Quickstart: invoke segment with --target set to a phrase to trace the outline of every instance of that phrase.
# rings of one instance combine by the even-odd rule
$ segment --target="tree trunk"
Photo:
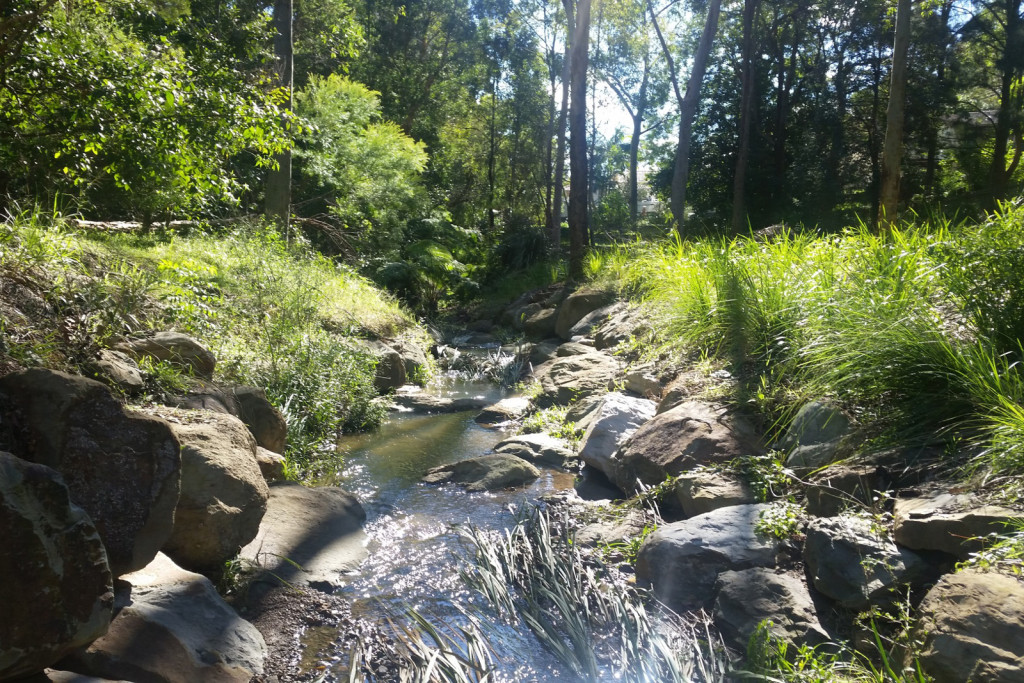
[[[684,235],[685,196],[689,170],[689,155],[692,127],[699,101],[700,89],[714,37],[717,29],[721,5],[721,0],[712,0],[708,10],[708,14],[692,67],[684,97],[680,92],[675,66],[668,44],[658,24],[651,0],[647,2],[652,21],[669,68],[670,77],[680,110],[680,118],[676,156],[671,186],[670,207],[678,236],[682,239]]]
[[[905,95],[907,75],[907,55],[910,36],[911,0],[898,0],[890,90],[887,111],[886,135],[883,148],[881,178],[880,202],[878,220],[879,230],[890,228],[895,222],[898,210],[904,120],[905,116]]]
[[[642,133],[642,128],[647,102],[647,92],[649,81],[649,65],[645,57],[644,69],[636,108],[632,119],[633,127],[629,150],[629,195],[628,199],[629,205],[630,227],[635,229],[638,221],[638,161],[640,141]]]
[[[578,281],[583,279],[583,262],[588,219],[588,176],[586,113],[586,78],[588,63],[590,12],[590,0],[577,0],[571,52],[570,75],[570,113],[569,118],[570,140],[570,187],[568,216],[570,237],[569,278]]]
[[[569,105],[569,81],[571,56],[571,37],[573,30],[573,18],[570,2],[565,2],[567,14],[567,35],[568,39],[566,43],[561,77],[562,89],[562,95],[557,127],[557,138],[554,175],[554,194],[552,211],[553,217],[553,223],[549,226],[550,232],[550,246],[553,256],[557,257],[561,248],[561,217],[564,195],[564,185],[566,134]]]
[[[293,0],[275,0],[273,24],[275,28],[274,48],[279,85],[287,90],[288,95],[285,107],[289,112],[293,109],[293,37],[292,33],[293,19]],[[272,168],[268,174],[265,201],[265,214],[268,220],[272,221],[282,228],[287,229],[290,213],[291,185],[291,149],[289,148],[275,155],[276,168]]]
[[[754,48],[753,25],[754,17],[758,4],[757,0],[744,0],[742,50],[742,89],[739,122],[739,143],[733,189],[733,207],[731,225],[733,233],[742,232],[746,224],[745,188],[747,168],[749,164],[750,144],[750,134],[754,109],[754,79],[752,58]]]

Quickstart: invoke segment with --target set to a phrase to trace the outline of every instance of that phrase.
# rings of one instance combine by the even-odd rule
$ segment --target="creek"
[[[368,556],[340,593],[352,602],[354,615],[371,621],[402,620],[409,606],[436,625],[458,625],[464,622],[464,610],[478,615],[485,628],[498,667],[492,680],[513,682],[570,680],[556,661],[523,624],[511,625],[496,621],[484,605],[484,601],[464,586],[457,572],[467,554],[455,525],[470,523],[483,530],[499,531],[515,526],[514,509],[552,493],[574,489],[575,474],[543,467],[541,477],[527,487],[473,494],[453,485],[434,486],[419,481],[429,468],[486,454],[511,432],[479,426],[474,420],[477,410],[459,413],[426,415],[397,412],[376,432],[343,437],[338,446],[344,464],[334,481],[323,482],[337,485],[357,495],[367,511]],[[448,397],[475,396],[497,401],[505,394],[493,384],[446,378],[427,390]],[[338,653],[336,677],[347,681],[347,665],[343,653]],[[316,649],[307,637],[307,648]]]

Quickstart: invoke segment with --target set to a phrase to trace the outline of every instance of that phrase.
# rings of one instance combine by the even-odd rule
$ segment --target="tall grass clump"
[[[585,680],[664,681],[714,681],[723,679],[726,664],[723,647],[708,619],[698,614],[685,618],[664,611],[656,617],[649,611],[640,592],[574,543],[567,517],[554,518],[537,507],[521,512],[517,525],[500,536],[489,535],[471,526],[463,529],[473,555],[472,565],[460,571],[465,582],[483,594],[504,619],[522,620],[536,636],[571,672]]]
[[[780,431],[798,406],[809,397],[827,397],[841,404],[863,425],[891,440],[971,444],[983,450],[982,463],[1000,473],[1024,473],[1024,384],[1018,364],[1024,360],[1021,338],[1024,333],[1024,206],[1010,203],[980,225],[955,225],[943,220],[906,225],[879,235],[861,225],[829,237],[785,232],[765,242],[749,238],[693,240],[619,246],[601,256],[597,278],[617,281],[621,291],[643,303],[657,320],[658,340],[664,347],[694,357],[705,355],[723,359],[737,378],[735,399]]]

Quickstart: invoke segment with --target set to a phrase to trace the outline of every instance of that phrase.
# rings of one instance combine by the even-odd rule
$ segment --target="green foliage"
[[[222,204],[236,204],[245,186],[229,167],[233,157],[244,152],[255,154],[260,164],[287,144],[278,107],[256,79],[242,80],[224,56],[201,50],[193,51],[177,41],[169,28],[147,36],[146,29],[163,21],[133,3],[90,2],[53,5],[43,18],[40,29],[23,45],[18,60],[8,67],[0,92],[0,149],[0,193],[30,195],[39,198],[61,196],[106,213],[130,212],[148,222],[153,217],[170,213],[210,210]]]
[[[782,540],[792,538],[798,534],[803,510],[801,506],[789,501],[776,501],[769,504],[760,514],[755,526],[755,532],[761,535]]]
[[[788,471],[784,465],[786,454],[780,451],[772,451],[764,455],[744,456],[730,463],[731,468],[737,471],[747,482],[759,502],[767,502],[786,497],[789,493],[793,486],[792,472]]]
[[[309,179],[307,186],[297,188],[297,199],[328,196],[329,212],[338,229],[328,234],[336,250],[355,255],[386,254],[404,241],[408,220],[428,213],[428,198],[419,180],[427,159],[424,146],[405,135],[397,125],[380,119],[379,95],[362,85],[335,74],[324,77],[313,77],[304,89],[296,93],[296,111],[312,125],[311,130],[301,138],[297,152],[301,173]]]

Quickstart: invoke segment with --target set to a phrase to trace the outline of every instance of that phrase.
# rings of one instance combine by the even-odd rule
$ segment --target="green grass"
[[[520,511],[519,523],[504,535],[492,536],[470,526],[463,529],[474,561],[460,573],[466,583],[480,592],[504,619],[521,620],[568,669],[584,680],[663,681],[691,682],[721,680],[726,664],[721,642],[705,615],[695,614],[683,618],[664,610],[656,615],[649,610],[642,593],[602,563],[596,553],[589,553],[574,543],[568,520],[535,508]]]
[[[0,317],[4,339],[3,355],[19,365],[40,365],[73,371],[83,370],[98,350],[130,335],[171,328],[193,335],[218,357],[216,380],[262,387],[289,422],[288,460],[292,471],[308,476],[330,466],[333,439],[338,433],[374,427],[383,417],[386,408],[377,401],[373,381],[375,360],[360,347],[359,338],[405,336],[421,342],[425,336],[410,313],[359,275],[319,255],[302,243],[288,243],[275,232],[257,224],[240,224],[230,230],[190,235],[81,233],[71,230],[62,218],[29,211],[0,224],[0,273],[40,294],[50,310],[29,320]],[[178,393],[181,382],[164,368],[149,368],[152,390]]]
[[[592,259],[594,277],[645,305],[657,322],[657,345],[680,356],[721,358],[738,380],[731,400],[759,418],[771,437],[780,434],[802,401],[825,396],[843,405],[859,424],[884,440],[967,444],[982,454],[977,462],[997,474],[1024,474],[1024,383],[1019,364],[1024,358],[1020,340],[1024,332],[1024,229],[1024,205],[1008,204],[982,224],[911,223],[880,236],[861,225],[831,236],[789,232],[765,244],[748,238],[640,243],[613,248]]]

